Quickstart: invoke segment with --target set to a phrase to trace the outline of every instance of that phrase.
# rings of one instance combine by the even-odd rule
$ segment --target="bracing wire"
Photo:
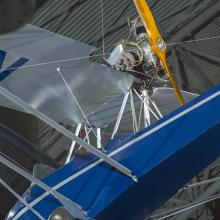
[[[66,86],[74,101],[77,105],[84,118],[88,124],[91,128],[94,134],[97,139],[97,140],[100,144],[102,147],[101,140],[98,139],[97,135],[88,119],[81,106],[77,99],[73,93],[70,87],[62,73],[60,68],[57,68],[57,71],[64,82]]]
[[[86,114],[87,119],[88,118],[96,113],[105,106],[109,103],[113,101],[113,100],[122,96],[123,95],[118,95],[111,97],[112,98],[105,100],[107,101],[103,103],[98,106],[95,110],[88,114]],[[81,122],[82,121],[78,121],[72,125],[72,127],[77,126],[75,125],[79,125],[77,124]]]
[[[202,41],[206,41],[216,39],[220,39],[220,36],[211,36],[213,37],[209,37],[197,39],[185,41],[176,42],[165,44],[168,46],[176,45],[190,43],[198,42]]]
[[[28,204],[24,198],[23,198],[14,190],[2,179],[0,177],[0,184],[3,186],[13,195],[24,205],[30,210],[41,220],[45,220],[45,218],[39,213],[29,204]]]
[[[28,68],[37,67],[39,66],[50,65],[58,63],[63,63],[73,61],[88,59],[103,56],[112,54],[110,53],[102,53],[100,54],[91,55],[85,56],[77,57],[66,59],[50,61],[51,62],[44,62],[33,64],[28,65],[24,65],[20,67],[8,68],[2,70],[14,70]],[[214,37],[210,37],[198,39],[186,41],[177,42],[166,44],[167,46],[178,45],[178,44],[191,43],[195,42],[206,41],[216,39],[220,39],[220,36],[212,36]]]
[[[62,63],[66,62],[75,61],[87,59],[95,57],[98,57],[106,55],[110,55],[112,53],[106,53],[104,54],[90,55],[86,56],[76,57],[67,59],[57,60],[52,61],[48,62],[37,63],[37,64],[24,65],[20,67],[8,68],[2,70],[14,70],[28,68],[41,66],[50,65],[58,63]]]

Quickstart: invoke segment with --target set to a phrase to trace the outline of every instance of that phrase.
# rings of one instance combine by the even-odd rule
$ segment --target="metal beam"
[[[201,187],[203,185],[207,185],[211,183],[213,183],[219,181],[220,181],[220,177],[216,177],[216,178],[209,179],[202,181],[190,184],[183,188],[181,191],[191,188],[200,186],[198,187]]]
[[[190,90],[194,93],[195,93],[199,94],[203,92],[197,89],[192,87],[188,81],[187,76],[185,69],[185,67],[181,59],[180,58],[179,54],[176,48],[175,46],[175,50],[173,47],[171,50],[173,58],[174,64],[173,63],[174,72],[177,74],[175,75],[178,80],[178,77],[182,86],[182,89],[185,90],[190,91]]]
[[[135,107],[133,93],[132,88],[130,91],[130,100],[132,115],[133,123],[134,133],[137,133],[139,131],[138,128],[137,119]]]
[[[138,130],[140,130],[141,126],[142,114],[144,105],[143,98],[144,97],[142,97],[140,109],[138,123]]]
[[[217,182],[213,184],[204,192],[193,202],[195,203],[199,203],[199,201],[203,201],[210,197],[210,196],[214,195],[218,192],[219,192],[220,187],[219,182]],[[184,220],[189,218],[198,206],[194,206],[196,207],[193,207],[183,214],[179,216],[178,215],[178,220]]]
[[[151,125],[151,120],[149,108],[149,103],[150,105],[149,99],[149,95],[147,90],[145,89],[142,91],[142,95],[144,103],[144,122],[145,128]]]
[[[28,113],[33,115],[41,120],[56,130],[77,143],[81,146],[101,159],[117,170],[130,177],[135,181],[137,180],[136,176],[134,175],[133,175],[132,171],[127,168],[107,155],[97,149],[85,141],[78,137],[68,130],[41,112],[36,109],[33,108],[26,103],[21,99],[6,89],[4,87],[0,86],[0,94],[5,97],[7,98],[17,105],[22,108]]]
[[[197,17],[193,18],[191,22],[188,23],[184,26],[171,37],[167,43],[168,45],[174,43],[179,42],[184,40],[188,37],[190,33],[194,32],[202,26],[207,22],[215,17],[220,11],[220,1],[215,1],[212,5],[205,10],[200,13]],[[170,47],[167,49],[170,50]]]
[[[183,49],[190,53],[206,61],[216,65],[220,66],[220,61],[219,57],[218,57],[208,54],[205,52],[199,50],[194,47],[192,48],[193,47],[189,47],[185,45],[181,47],[185,48]]]
[[[113,139],[118,130],[123,114],[126,106],[129,95],[129,92],[125,92],[127,93],[124,95],[123,102],[122,102],[120,110],[117,118],[116,123],[114,127],[111,139]]]
[[[173,48],[172,47],[171,51],[173,58],[174,63],[173,65],[174,71],[176,76],[180,77],[182,80],[183,82],[184,80],[185,84],[182,82],[180,82],[181,86],[182,84],[181,89],[186,90],[184,89],[188,89],[190,88],[185,88],[186,84],[188,84],[187,81],[187,79],[184,73],[182,73],[186,71],[183,71],[181,67],[180,62],[178,55],[179,55],[177,50]]]
[[[71,159],[71,157],[73,153],[76,143],[76,141],[72,141],[72,143],[69,150],[65,163],[65,164],[69,163],[69,162]],[[75,135],[78,136],[80,132],[82,126],[81,122],[79,125],[78,123],[75,133]]]
[[[213,87],[215,85],[212,82],[206,75],[202,70],[192,59],[189,55],[187,55],[185,51],[180,47],[178,47],[178,51],[180,52],[181,57],[186,63],[190,67],[194,70],[196,74],[198,74],[200,78],[204,81],[205,85],[209,88]]]
[[[217,27],[220,28],[220,17],[215,17],[217,18],[214,18],[213,22],[214,22]]]
[[[97,128],[96,131],[97,129],[97,148],[100,149],[102,148],[102,144],[101,141],[102,143],[101,136],[101,128]]]
[[[4,125],[0,123],[0,137],[1,137],[7,140],[11,143],[17,148],[31,157],[39,163],[41,163],[52,167],[56,169],[57,168],[61,166],[54,160],[50,157],[38,150],[35,150],[40,148],[34,145],[29,141],[14,131]]]
[[[149,99],[155,109],[158,114],[160,118],[163,118],[163,116],[160,110],[157,105],[150,97],[149,95]]]
[[[176,208],[171,209],[168,211],[167,211],[157,214],[150,216],[150,219],[164,220],[178,215],[178,220],[184,220],[189,219],[192,214],[197,208],[203,206],[201,205],[206,205],[207,203],[212,202],[216,200],[220,199],[220,193],[218,194],[204,198],[205,199],[197,199],[197,200],[186,205],[181,206]],[[183,215],[179,215],[183,213],[184,213]],[[184,217],[182,216],[184,215]],[[191,214],[188,214],[189,213]]]

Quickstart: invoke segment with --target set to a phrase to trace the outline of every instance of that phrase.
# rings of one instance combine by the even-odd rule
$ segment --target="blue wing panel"
[[[192,178],[217,158],[220,154],[220,144],[216,141],[220,133],[220,116],[219,112],[220,106],[220,86],[217,87],[166,117],[147,129],[135,135],[120,146],[113,142],[115,146],[108,145],[108,151],[113,154],[113,158],[132,170],[139,179],[138,183],[120,173],[103,162],[99,162],[96,158],[90,155],[84,158],[79,158],[66,165],[44,180],[48,184],[84,208],[88,213],[89,218],[94,218],[102,220],[119,219],[142,219],[147,216],[160,206],[166,201]],[[34,186],[31,190],[30,196],[26,198],[30,204],[34,204],[34,208],[47,218],[52,211],[60,205],[52,196],[43,196],[42,199],[35,204],[36,198],[43,193],[38,187]],[[34,219],[32,213],[21,209],[13,211],[20,214],[22,219]],[[116,149],[121,149],[121,151],[114,155]],[[94,162],[98,163],[93,166]]]

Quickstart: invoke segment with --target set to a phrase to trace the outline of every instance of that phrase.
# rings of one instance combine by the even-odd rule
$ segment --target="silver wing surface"
[[[123,99],[123,95],[131,86],[133,82],[133,77],[123,73],[90,61],[89,56],[96,48],[84,44],[31,25],[26,26],[14,32],[0,36],[0,65],[1,69],[0,76],[0,83],[5,87],[18,96],[31,106],[37,109],[53,119],[57,122],[72,125],[81,121],[85,121],[85,116],[95,115],[90,119],[90,123],[96,126],[104,126],[107,122],[99,118],[94,114],[99,109],[109,109],[113,99]],[[21,109],[0,95],[0,105],[6,107],[22,111]],[[110,123],[109,119],[107,123]]]

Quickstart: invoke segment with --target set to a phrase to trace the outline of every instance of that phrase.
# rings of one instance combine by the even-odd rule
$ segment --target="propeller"
[[[179,88],[175,79],[171,71],[167,62],[166,55],[166,44],[164,40],[159,31],[153,15],[146,1],[147,0],[133,0],[138,12],[141,19],[145,27],[148,37],[149,42],[151,46],[152,50],[156,55],[160,61],[161,65],[169,78],[175,91],[176,95],[177,98],[180,105],[184,105],[185,103],[184,99]]]

